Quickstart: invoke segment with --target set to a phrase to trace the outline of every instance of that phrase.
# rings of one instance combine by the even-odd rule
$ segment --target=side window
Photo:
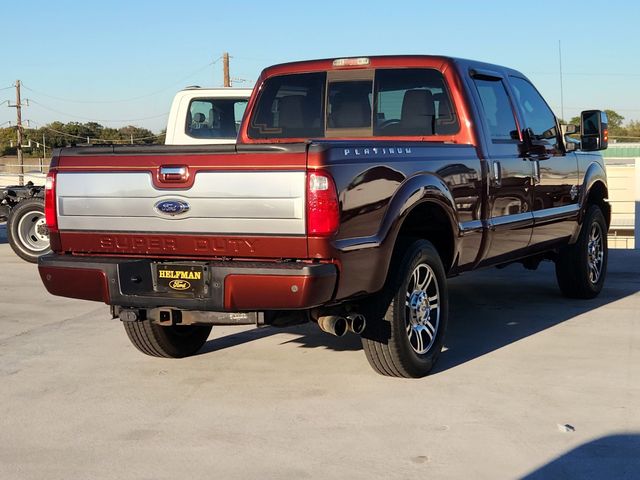
[[[202,138],[215,139],[222,138],[235,139],[237,135],[238,127],[243,115],[238,116],[238,112],[243,112],[248,100],[242,99],[224,98],[226,99],[198,99],[190,101],[185,124],[185,133],[190,136],[196,138]]]
[[[374,136],[420,135],[425,136],[441,134],[453,134],[458,132],[459,124],[441,73],[433,69],[381,69],[376,72],[375,82],[376,86],[375,98],[376,102],[376,110],[374,130]]]
[[[516,122],[508,95],[502,81],[498,79],[492,80],[476,78],[474,80],[482,105],[483,114],[489,128],[491,138],[494,143],[511,142],[519,139]]]
[[[270,78],[264,84],[249,126],[248,133],[251,138],[315,138],[324,136],[323,113],[323,103],[326,73],[315,73],[285,75]]]
[[[534,135],[534,139],[547,141],[552,147],[557,148],[558,135],[555,116],[542,97],[531,83],[519,77],[511,77],[510,82],[513,88],[517,104],[526,123],[527,128],[530,128]]]

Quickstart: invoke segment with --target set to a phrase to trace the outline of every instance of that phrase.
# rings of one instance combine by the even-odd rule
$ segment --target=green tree
[[[15,154],[16,131],[15,127],[9,127],[7,128],[0,128],[0,155],[11,155]],[[13,142],[14,147],[11,147]]]
[[[609,123],[608,125],[610,130],[623,128],[623,124],[624,118],[623,116],[614,111],[609,109],[605,109],[605,113],[607,114]]]

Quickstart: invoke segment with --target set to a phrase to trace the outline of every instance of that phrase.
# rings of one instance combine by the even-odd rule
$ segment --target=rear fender
[[[344,286],[338,293],[338,298],[343,298],[359,291],[370,292],[379,291],[383,286],[386,279],[398,236],[404,222],[415,208],[426,203],[430,203],[438,206],[445,212],[451,226],[452,237],[451,241],[455,242],[452,258],[456,258],[458,251],[459,226],[457,220],[457,215],[452,195],[444,181],[436,175],[430,174],[419,174],[407,179],[398,189],[390,201],[377,233],[373,236],[336,240],[335,247],[342,252],[342,261],[345,269],[343,273],[347,276],[350,271],[359,269],[365,271],[367,280],[360,288],[356,288],[352,285]],[[452,265],[445,265],[445,270],[449,270]],[[353,278],[354,282],[359,279]]]
[[[434,204],[442,208],[448,217],[453,237],[457,238],[459,231],[459,226],[457,220],[457,213],[453,197],[445,182],[437,176],[431,174],[415,175],[402,184],[392,199],[383,220],[380,235],[383,243],[395,244],[399,232],[404,222],[414,208],[426,202]]]

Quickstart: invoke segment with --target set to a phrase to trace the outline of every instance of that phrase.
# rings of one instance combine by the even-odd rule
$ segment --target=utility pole
[[[226,87],[231,87],[231,81],[229,71],[229,56],[228,52],[224,52],[223,55],[223,73],[224,81],[223,86]]]
[[[21,99],[21,84],[20,80],[16,80],[15,89],[16,87],[16,103],[13,105],[9,104],[10,107],[15,107],[17,115],[17,145],[16,143],[19,169],[19,185],[24,185],[24,168],[22,146],[23,135],[21,110],[22,106]]]

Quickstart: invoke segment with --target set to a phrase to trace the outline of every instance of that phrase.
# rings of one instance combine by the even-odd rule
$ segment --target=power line
[[[164,112],[164,113],[152,116],[139,118],[121,119],[98,119],[75,115],[64,112],[47,106],[33,99],[28,100],[33,104],[40,106],[40,107],[55,113],[69,117],[88,121],[99,122],[129,122],[147,120],[158,118],[169,115],[169,112]]]
[[[632,73],[610,72],[563,72],[563,76],[586,76],[593,77],[604,76],[627,77],[640,77],[640,73]],[[527,72],[531,75],[551,75],[555,76],[559,74],[556,72]]]
[[[162,137],[166,135],[165,133],[154,135],[142,137],[138,137],[126,140],[124,139],[112,139],[114,140],[96,138],[96,137],[76,135],[61,131],[39,123],[35,121],[26,121],[40,126],[40,128],[63,135],[68,137],[80,139],[84,141],[88,139],[96,142],[109,143],[128,143],[133,140],[134,141],[138,141]]]
[[[223,58],[220,57],[199,68],[183,78],[162,89],[146,94],[130,98],[113,100],[97,100],[75,99],[65,98],[47,94],[24,85],[22,85],[24,89],[45,97],[65,102],[74,103],[102,104],[123,103],[130,102],[146,98],[160,94],[180,83],[184,82],[190,78],[215,64]]]
[[[617,108],[613,107],[608,107],[607,110],[612,110],[618,112],[640,112],[640,109]],[[581,111],[584,107],[564,106],[567,108],[573,110],[577,110]],[[556,107],[559,105],[553,105]]]

